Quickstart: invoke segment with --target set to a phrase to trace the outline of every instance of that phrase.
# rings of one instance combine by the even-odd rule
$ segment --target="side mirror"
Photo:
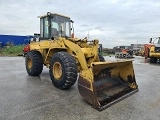
[[[149,43],[152,43],[152,38],[150,38]]]

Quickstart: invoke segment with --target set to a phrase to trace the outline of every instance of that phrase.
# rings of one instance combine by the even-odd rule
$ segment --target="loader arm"
[[[94,39],[93,46],[89,51],[87,48],[82,48],[78,45],[73,42],[68,40],[64,40],[64,44],[68,47],[69,51],[71,51],[74,55],[75,53],[75,56],[77,59],[79,63],[81,68],[80,70],[88,70],[88,69],[91,65],[91,63],[95,61],[97,59],[98,51],[97,52],[98,46],[98,42],[99,41],[95,40]],[[88,56],[93,56],[89,58],[87,62],[85,55],[86,54],[90,55]]]
[[[78,88],[79,92],[84,99],[88,102],[93,105],[93,107],[99,110],[102,110],[108,107],[126,97],[138,91],[138,87],[136,82],[133,68],[132,61],[102,62],[96,61],[98,52],[97,53],[98,47],[98,42],[94,41],[92,46],[90,50],[84,47],[80,47],[80,45],[68,40],[64,40],[65,45],[67,46],[69,50],[71,50],[73,54],[75,54],[76,57],[81,67],[79,71],[78,86]],[[88,59],[87,59],[85,55],[87,52],[89,57],[92,53],[94,55]]]

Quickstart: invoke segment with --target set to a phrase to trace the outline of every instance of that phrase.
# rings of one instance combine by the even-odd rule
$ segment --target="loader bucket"
[[[100,111],[123,99],[124,98],[138,91],[138,87],[135,79],[135,75],[134,73],[132,61],[119,61],[115,62],[96,62],[92,63],[92,67],[89,68],[89,69],[81,71],[79,75],[78,84],[78,88],[79,92],[84,99],[92,105],[93,105],[93,107]]]

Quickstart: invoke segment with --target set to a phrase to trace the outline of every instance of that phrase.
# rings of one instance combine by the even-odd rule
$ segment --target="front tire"
[[[55,53],[51,60],[50,65],[50,75],[52,82],[54,86],[60,89],[68,89],[75,84],[75,83],[77,79],[77,66],[76,61],[69,53],[65,52],[59,52]]]
[[[32,51],[27,52],[25,60],[25,64],[27,72],[30,76],[38,76],[42,73],[43,67],[43,59],[41,53],[35,50],[30,50]]]

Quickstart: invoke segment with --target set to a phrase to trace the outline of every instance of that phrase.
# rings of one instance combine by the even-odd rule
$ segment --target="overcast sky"
[[[70,16],[73,21],[74,19],[75,36],[79,38],[84,38],[89,34],[90,39],[99,39],[100,43],[102,43],[104,47],[113,48],[111,47],[122,45],[127,45],[139,43],[141,44],[148,43],[150,37],[156,37],[160,36],[160,0],[0,0],[0,34],[23,35],[32,35],[35,33],[39,33],[39,20],[37,16],[45,14],[48,12],[52,12],[62,14],[68,16]]]

